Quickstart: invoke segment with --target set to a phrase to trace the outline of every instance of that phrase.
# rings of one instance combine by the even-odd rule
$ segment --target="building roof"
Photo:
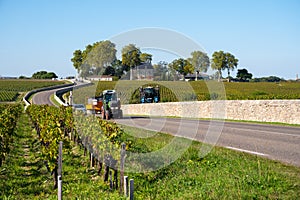
[[[199,73],[197,77],[198,78],[206,78],[210,76],[208,75],[203,73]],[[184,77],[187,78],[196,78],[196,75],[194,74],[188,74]]]
[[[137,66],[136,69],[154,69],[151,63],[142,63],[142,64]]]
[[[89,79],[94,78],[92,79],[99,78],[112,78],[112,76],[108,75],[92,75],[86,78],[91,78]]]

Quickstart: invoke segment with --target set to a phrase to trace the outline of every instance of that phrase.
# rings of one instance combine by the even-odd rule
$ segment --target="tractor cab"
[[[158,103],[159,101],[159,88],[158,86],[154,87],[156,88],[150,86],[143,88],[144,87],[140,87],[140,102],[143,103],[154,103],[152,102]]]
[[[117,96],[117,94],[115,90],[104,90],[102,94],[103,94],[103,99],[102,114],[102,118],[104,119],[117,118],[121,118],[123,117],[123,113],[122,113],[120,100]]]

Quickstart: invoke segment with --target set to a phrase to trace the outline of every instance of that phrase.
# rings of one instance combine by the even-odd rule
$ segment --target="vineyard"
[[[87,97],[98,96],[103,90],[110,89],[115,89],[118,93],[118,95],[121,99],[122,104],[135,103],[139,103],[139,92],[138,88],[142,86],[154,86],[158,85],[160,88],[160,94],[161,102],[191,101],[197,100],[201,101],[217,99],[238,100],[248,100],[271,99],[300,99],[300,83],[294,82],[266,83],[237,83],[233,82],[229,83],[220,83],[212,81],[181,82],[171,82],[163,81],[165,82],[142,81],[120,81],[116,82],[99,82],[89,87],[81,88],[74,91],[74,101],[77,103],[86,103]]]
[[[0,197],[5,199],[7,194],[14,194],[14,186],[16,178],[12,172],[12,178],[8,179],[6,174],[9,164],[6,160],[16,156],[8,156],[15,140],[14,132],[19,114],[29,116],[30,127],[29,132],[36,134],[38,144],[35,149],[39,148],[38,157],[43,161],[37,168],[45,167],[48,172],[30,174],[30,176],[52,176],[51,184],[47,184],[48,188],[57,188],[59,142],[63,141],[64,166],[63,179],[65,199],[121,199],[126,197],[119,194],[118,190],[121,186],[121,177],[120,172],[122,159],[121,144],[126,144],[126,152],[125,173],[135,180],[135,194],[137,199],[191,199],[200,197],[204,199],[234,198],[249,199],[259,197],[279,199],[284,198],[293,199],[300,195],[299,169],[261,158],[216,147],[206,158],[198,158],[198,152],[203,144],[161,133],[156,133],[131,127],[119,126],[111,121],[105,121],[93,116],[88,116],[73,113],[72,107],[53,107],[45,105],[32,105],[27,108],[26,114],[22,114],[22,106],[15,104],[0,104],[0,137],[0,163],[5,163],[0,172],[0,184],[5,184],[5,188]],[[116,89],[124,103],[137,103],[139,97],[138,90],[139,86],[160,86],[161,101],[181,101],[219,99],[223,98],[222,89],[226,87],[226,97],[234,99],[245,98],[249,99],[280,98],[299,98],[299,83],[229,83],[219,84],[200,82],[158,82],[120,81],[118,82],[100,82],[91,86],[78,89],[73,92],[75,102],[79,100],[85,101],[86,97],[98,95],[104,89]],[[33,190],[23,192],[32,195],[40,194],[39,199],[45,198],[44,190],[48,191],[46,199],[56,199],[55,190],[45,189],[41,192]],[[27,161],[20,164],[22,169],[28,169]],[[182,151],[182,145],[189,145],[189,148]],[[74,165],[78,168],[71,172],[70,167]],[[79,178],[79,173],[86,178],[84,181]],[[20,175],[21,177],[30,172],[26,171]],[[26,184],[21,181],[21,189]],[[19,199],[28,199],[21,195]],[[25,146],[32,146],[30,142]],[[76,161],[79,156],[82,160]],[[166,148],[170,144],[170,148]]]
[[[13,141],[13,137],[14,131],[17,121],[18,118],[22,110],[22,106],[19,104],[0,104],[0,154],[0,168],[2,164],[3,159],[4,161],[6,156],[9,152],[10,150],[10,145]]]
[[[64,82],[59,81],[39,80],[34,80],[28,79],[24,80],[20,79],[0,79],[0,102],[4,102],[15,101],[22,93],[33,90],[39,88],[47,87],[52,86],[63,84]]]
[[[55,188],[57,185],[57,175],[58,165],[57,161],[58,157],[58,149],[59,141],[63,141],[66,152],[70,149],[71,143],[79,145],[83,147],[85,156],[88,151],[94,161],[95,165],[99,165],[99,169],[98,173],[101,174],[102,166],[105,165],[104,181],[108,181],[109,168],[117,169],[117,162],[120,158],[119,152],[120,152],[121,143],[126,141],[122,139],[123,131],[114,123],[101,120],[93,116],[87,117],[81,114],[73,115],[71,107],[62,107],[58,108],[45,105],[31,105],[26,110],[32,121],[41,143],[43,159],[46,161],[48,170],[53,174]],[[115,171],[115,177],[116,175],[116,169]]]
[[[0,102],[3,101],[1,102],[15,101],[19,95],[19,93],[14,91],[0,91]]]

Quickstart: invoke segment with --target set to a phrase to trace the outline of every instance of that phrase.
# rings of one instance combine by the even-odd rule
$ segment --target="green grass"
[[[61,106],[56,100],[54,97],[54,95],[53,93],[50,97],[50,101],[56,106],[58,107]]]
[[[138,97],[138,89],[140,86],[159,85],[161,90],[160,89],[161,102],[179,101],[206,100],[217,99],[240,100],[276,99],[300,99],[300,83],[296,82],[289,82],[271,83],[265,82],[255,83],[257,82],[239,83],[231,82],[219,83],[211,81],[206,82],[202,81],[187,82],[179,81],[174,82],[172,81],[113,81],[111,82],[94,82],[94,85],[78,89],[73,94],[75,103],[86,103],[88,97],[96,96],[106,89],[115,89],[118,93],[121,100],[122,104],[135,103],[139,102]]]
[[[157,171],[141,173],[128,173],[127,175],[135,180],[136,190],[135,198],[140,199],[297,199],[300,195],[300,168],[287,165],[260,157],[219,147],[214,147],[210,153],[201,159],[199,156],[199,151],[203,144],[198,142],[193,141],[191,144],[178,160]],[[161,148],[174,139],[174,137],[166,134],[152,132],[130,127],[123,126],[124,130],[131,135],[132,145],[133,151],[144,152],[155,151]],[[168,163],[169,155],[163,155],[158,158],[153,159],[153,162],[163,162]],[[139,169],[148,169],[144,162],[138,162],[133,165],[139,165]],[[187,139],[181,138],[182,143],[186,143]],[[149,160],[147,164],[154,164]],[[126,161],[131,160],[130,155]],[[141,137],[152,136],[148,138]]]

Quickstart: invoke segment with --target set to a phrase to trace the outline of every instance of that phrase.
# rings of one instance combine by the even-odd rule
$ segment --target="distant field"
[[[206,82],[202,81],[192,82],[178,82],[134,81],[120,81],[116,82],[95,82],[95,84],[91,86],[82,88],[74,91],[74,101],[78,103],[85,103],[87,98],[92,96],[99,95],[104,89],[116,89],[123,104],[132,103],[137,103],[139,98],[138,89],[141,86],[153,85],[152,86],[160,85],[160,92],[161,102],[191,101],[196,100],[202,101],[206,100],[217,99],[240,100],[282,99],[300,99],[300,83],[294,82],[269,83],[265,82],[255,83],[250,82],[248,83],[238,83],[234,82],[228,83],[218,83],[210,81]]]
[[[224,83],[226,90],[226,98],[230,100],[242,99],[253,99],[251,100],[260,99],[300,99],[300,82],[285,82],[275,83],[263,82],[257,83],[259,82],[255,82],[251,83]]]
[[[26,79],[22,80],[18,79],[0,79],[0,102],[5,102],[14,101],[21,95],[25,92],[35,89],[40,88],[46,87],[63,84],[65,82],[60,81],[44,80],[36,80]]]

